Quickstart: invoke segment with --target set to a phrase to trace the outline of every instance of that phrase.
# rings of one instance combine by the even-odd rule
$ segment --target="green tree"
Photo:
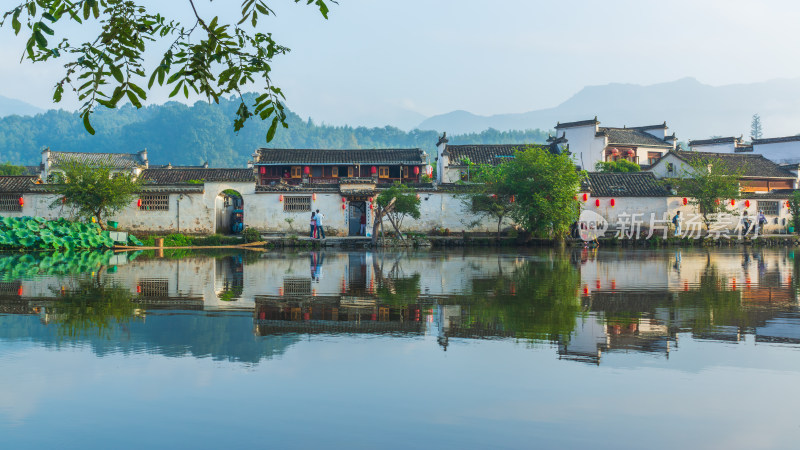
[[[377,196],[376,201],[381,209],[384,213],[379,215],[377,219],[382,220],[382,217],[387,217],[400,238],[403,239],[401,232],[402,223],[405,217],[409,216],[415,219],[419,219],[421,215],[419,208],[421,201],[417,194],[415,189],[404,184],[396,183]]]
[[[727,165],[723,159],[698,155],[689,157],[689,168],[682,171],[679,178],[665,180],[665,184],[670,184],[676,188],[679,194],[689,198],[689,203],[695,206],[703,217],[704,223],[708,231],[711,223],[717,220],[718,214],[731,212],[725,199],[740,199],[740,191],[739,180],[744,172],[744,166],[736,169]]]
[[[0,164],[0,176],[15,176],[22,175],[25,171],[25,167],[21,166],[14,165],[9,162],[4,163]]]
[[[795,233],[800,233],[800,191],[794,191],[791,196],[789,200],[789,205],[792,216],[792,224],[794,228]]]
[[[60,197],[52,202],[51,207],[57,207],[63,204],[75,208],[79,217],[88,219],[94,217],[100,226],[104,228],[102,218],[131,205],[135,195],[140,189],[140,182],[128,173],[113,173],[110,164],[106,162],[94,164],[86,164],[75,161],[71,161],[58,168],[64,171],[64,183],[53,185],[53,191]]]
[[[565,153],[554,155],[546,149],[538,147],[530,147],[517,151],[514,158],[504,163],[504,182],[509,192],[515,195],[515,205],[510,216],[525,229],[538,236],[548,236],[560,239],[567,236],[571,225],[578,219],[580,212],[580,204],[576,199],[580,184],[582,173],[578,172],[570,156]]]
[[[287,127],[282,90],[273,84],[271,74],[273,57],[287,53],[289,49],[277,43],[270,34],[258,31],[259,19],[275,14],[264,0],[242,0],[240,20],[236,23],[224,23],[217,15],[212,18],[202,16],[194,5],[202,0],[188,0],[194,23],[186,24],[165,17],[129,0],[24,0],[4,13],[0,26],[10,24],[15,34],[27,36],[23,58],[35,63],[56,60],[64,61],[65,72],[54,88],[53,101],[60,102],[65,89],[74,90],[82,102],[80,116],[87,132],[95,134],[89,118],[99,105],[114,109],[125,99],[138,109],[154,84],[171,86],[170,98],[181,93],[188,98],[190,90],[218,103],[221,96],[235,94],[241,99],[234,115],[234,129],[238,131],[248,119],[256,115],[263,120],[272,119],[267,135],[267,141],[272,141],[279,123]],[[100,30],[96,38],[77,44],[68,38],[57,39],[57,32],[77,24],[85,28],[96,27]],[[145,67],[144,57],[149,47],[165,47],[158,65],[151,69]],[[251,105],[242,98],[243,89],[256,84],[257,78],[264,91]],[[326,19],[328,10],[325,0],[294,0],[295,3],[315,4]]]
[[[759,114],[755,114],[752,116],[751,127],[751,139],[760,139],[763,135],[763,129],[761,119]]]
[[[620,160],[616,161],[599,162],[595,164],[595,170],[599,172],[612,173],[618,173],[639,172],[641,169],[639,165],[633,162],[626,160]]]
[[[507,181],[506,170],[508,166],[503,164],[495,166],[489,165],[479,165],[471,164],[470,169],[474,183],[469,185],[470,191],[464,195],[463,200],[472,220],[467,225],[471,227],[477,226],[483,219],[490,218],[497,222],[496,239],[500,238],[501,228],[503,219],[510,216],[515,206],[515,196]]]
[[[50,310],[58,327],[60,337],[67,338],[88,337],[94,335],[101,337],[110,337],[114,327],[129,324],[136,316],[139,306],[132,301],[132,296],[129,290],[115,283],[107,282],[100,280],[99,271],[96,279],[83,278],[79,281],[77,286],[61,297]]]

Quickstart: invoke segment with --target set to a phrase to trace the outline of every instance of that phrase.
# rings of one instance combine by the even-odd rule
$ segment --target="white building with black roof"
[[[645,166],[652,164],[669,151],[676,148],[677,139],[675,134],[668,135],[666,122],[657,125],[634,127],[600,127],[596,116],[594,119],[573,122],[561,123],[556,124],[557,137],[567,148],[574,157],[577,165],[586,170],[594,170],[597,163],[610,161],[627,160]]]

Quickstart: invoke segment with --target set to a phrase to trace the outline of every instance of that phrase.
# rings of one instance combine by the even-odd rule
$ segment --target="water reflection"
[[[331,252],[265,253],[130,255],[96,254],[0,255],[0,267],[5,267],[0,284],[0,340],[34,340],[49,346],[88,345],[99,354],[114,352],[151,352],[171,356],[187,355],[253,363],[284,353],[304,335],[380,335],[423,339],[429,336],[445,352],[454,344],[477,339],[511,339],[532,347],[552,346],[556,358],[600,365],[605,354],[619,352],[668,357],[686,339],[738,344],[752,334],[756,342],[800,345],[800,323],[796,282],[800,268],[792,250],[580,250],[563,252],[497,253],[472,251],[408,253]]]

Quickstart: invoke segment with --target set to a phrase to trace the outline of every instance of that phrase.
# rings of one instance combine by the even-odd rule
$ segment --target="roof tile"
[[[259,148],[257,152],[257,160],[255,164],[268,165],[266,164],[329,165],[376,164],[407,165],[423,165],[427,163],[426,155],[420,148],[401,149],[397,148],[391,149],[293,149],[277,148]]]

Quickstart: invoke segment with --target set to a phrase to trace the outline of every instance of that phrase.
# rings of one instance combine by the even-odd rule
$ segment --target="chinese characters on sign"
[[[668,217],[666,213],[659,219],[655,213],[650,213],[650,217],[645,219],[645,213],[638,213],[630,214],[624,211],[618,217],[613,237],[619,239],[651,239],[655,234],[662,238],[673,237],[695,239],[706,237],[714,239],[729,239],[733,237],[740,239],[746,237],[757,238],[764,223],[757,221],[755,217],[741,214],[737,216],[729,213],[717,213],[708,215],[708,230],[703,214],[689,214],[678,216]],[[592,241],[605,236],[606,232],[611,228],[605,218],[596,213],[584,210],[578,222],[579,236],[585,241]]]

